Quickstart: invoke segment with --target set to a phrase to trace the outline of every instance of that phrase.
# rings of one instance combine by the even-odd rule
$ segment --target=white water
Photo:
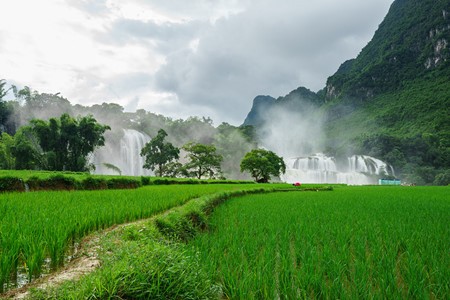
[[[117,167],[122,171],[122,175],[129,175],[133,176],[150,175],[154,174],[149,170],[143,168],[144,162],[144,158],[140,156],[141,150],[144,146],[150,140],[149,136],[135,130],[129,129],[124,129],[124,134],[118,143],[108,142],[102,147],[95,151],[92,160],[95,166],[95,174],[100,174],[117,175],[117,172],[104,166],[104,163],[108,163]]]
[[[286,161],[286,173],[280,178],[284,181],[290,183],[298,182],[303,183],[340,183],[356,185],[375,184],[378,182],[378,178],[387,175],[394,175],[394,171],[391,166],[380,160],[369,156],[361,155],[354,155],[342,161],[338,161],[333,157],[328,157],[320,153],[305,157],[300,157],[292,158]]]

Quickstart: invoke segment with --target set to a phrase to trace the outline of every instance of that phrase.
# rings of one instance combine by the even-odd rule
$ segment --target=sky
[[[15,0],[3,3],[0,13],[0,78],[19,87],[27,86],[42,93],[59,93],[73,104],[90,105],[106,102],[119,103],[127,112],[142,109],[174,118],[186,118],[190,116],[211,117],[216,125],[225,122],[235,125],[242,124],[257,95],[283,96],[302,85],[315,92],[325,87],[327,77],[331,76],[345,60],[356,57],[360,51],[370,40],[394,0],[190,0]]]

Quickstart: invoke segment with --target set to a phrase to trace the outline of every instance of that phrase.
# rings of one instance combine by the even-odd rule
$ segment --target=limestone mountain
[[[330,76],[324,89],[316,93],[297,94],[297,110],[306,103],[319,107],[319,112],[325,116],[326,148],[335,155],[350,151],[376,156],[392,163],[401,174],[421,183],[430,183],[444,177],[450,180],[450,13],[450,2],[446,0],[396,0],[369,43],[364,47],[358,56],[343,63],[334,75]],[[244,124],[258,126],[261,121],[257,118],[269,107],[284,105],[291,94],[297,91],[309,91],[305,88],[300,88],[287,96],[269,101],[267,96],[265,106],[257,98]]]

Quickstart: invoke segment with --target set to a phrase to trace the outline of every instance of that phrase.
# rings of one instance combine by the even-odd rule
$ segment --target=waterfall
[[[139,176],[144,175],[152,175],[153,173],[149,170],[143,168],[144,162],[144,158],[140,156],[141,150],[148,141],[150,141],[150,137],[147,135],[138,131],[130,129],[124,129],[124,133],[120,141],[106,141],[104,146],[98,149],[94,152],[92,161],[95,167],[95,174],[102,174],[117,175],[117,172],[106,167],[104,163],[112,164],[120,169],[123,175]]]
[[[334,157],[329,157],[323,154],[319,153],[306,157],[297,157],[286,160],[286,173],[282,176],[282,180],[291,183],[295,182],[308,183],[341,183],[357,185],[376,184],[379,177],[386,175],[394,175],[394,170],[391,166],[380,160],[369,156],[361,155],[354,155],[342,161],[337,162]]]

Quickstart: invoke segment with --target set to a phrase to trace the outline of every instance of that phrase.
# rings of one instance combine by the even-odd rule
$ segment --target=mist
[[[306,102],[302,98],[298,98],[293,101],[302,103],[299,109],[293,109],[292,105],[273,106],[262,114],[263,125],[259,131],[259,136],[262,146],[276,153],[286,159],[301,156],[306,156],[323,151],[324,140],[325,136],[323,129],[324,121],[319,109],[315,106]]]

